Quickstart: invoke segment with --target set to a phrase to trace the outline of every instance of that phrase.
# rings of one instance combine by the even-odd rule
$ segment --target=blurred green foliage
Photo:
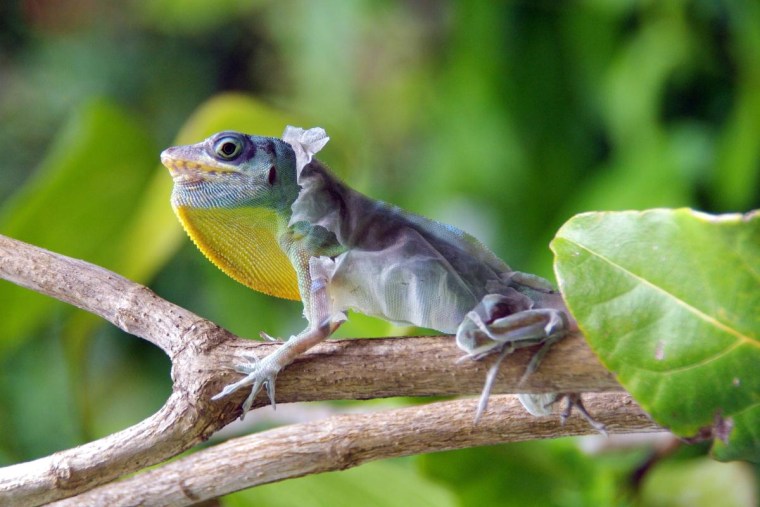
[[[300,305],[255,294],[218,273],[184,238],[168,207],[169,176],[158,164],[158,151],[176,141],[196,141],[215,130],[243,125],[252,133],[277,135],[287,122],[326,128],[332,139],[323,156],[354,188],[474,232],[515,268],[551,276],[549,241],[562,223],[578,211],[690,206],[715,213],[760,208],[760,5],[755,1],[653,1],[583,0],[575,2],[337,1],[162,0],[158,1],[12,0],[0,3],[0,232],[105,266],[152,287],[156,292],[242,335],[255,336],[261,328],[283,336],[302,328]],[[0,465],[27,460],[121,429],[154,411],[170,392],[169,364],[160,351],[77,310],[0,281]],[[757,471],[745,467],[739,486],[735,474],[715,473],[688,480],[697,456],[658,464],[651,443],[590,456],[570,440],[471,450],[360,468],[338,479],[320,476],[275,486],[316,492],[298,503],[318,505],[326,484],[350,498],[365,498],[387,480],[404,485],[382,500],[389,505],[408,504],[402,493],[418,487],[444,502],[491,505],[513,498],[539,499],[546,505],[647,504],[672,473],[685,488],[706,487],[710,492],[739,488],[757,500]],[[343,335],[383,335],[387,325],[353,316]],[[230,505],[277,505],[265,488],[229,499]],[[651,469],[653,478],[640,490],[638,476]],[[673,494],[657,505],[678,505]],[[471,476],[477,462],[483,472]]]

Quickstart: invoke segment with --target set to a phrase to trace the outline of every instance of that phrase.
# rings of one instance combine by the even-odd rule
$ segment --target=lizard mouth
[[[201,164],[193,162],[171,158],[162,154],[161,161],[164,166],[168,169],[175,182],[180,183],[199,183],[207,179],[205,176],[209,173]]]
[[[176,183],[191,184],[195,184],[211,180],[215,177],[221,174],[235,172],[221,168],[212,166],[178,157],[168,149],[161,153],[161,162],[169,171],[172,177]]]

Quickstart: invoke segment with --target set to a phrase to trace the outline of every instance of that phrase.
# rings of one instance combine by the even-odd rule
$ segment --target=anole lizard
[[[330,140],[322,128],[305,130],[287,126],[282,139],[253,136],[235,132],[221,132],[197,144],[168,148],[160,157],[175,179],[171,204],[182,225],[200,250],[228,275],[256,291],[303,302],[308,327],[263,359],[252,358],[235,368],[246,377],[225,387],[216,399],[247,386],[253,386],[242,408],[245,416],[258,392],[264,386],[274,406],[276,375],[302,353],[331,335],[346,319],[346,309],[389,320],[456,334],[457,344],[474,360],[495,352],[502,354],[489,373],[475,418],[483,412],[500,359],[517,348],[544,343],[525,373],[533,372],[546,349],[576,326],[561,297],[544,278],[513,271],[477,239],[454,227],[431,220],[368,197],[346,186],[313,156]],[[523,395],[519,397],[528,411],[535,415],[546,415],[557,395]],[[571,396],[568,411],[574,404],[586,415],[577,397]]]

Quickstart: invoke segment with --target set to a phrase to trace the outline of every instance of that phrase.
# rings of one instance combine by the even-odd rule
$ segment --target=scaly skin
[[[513,271],[477,240],[460,230],[367,197],[348,187],[312,156],[329,140],[322,129],[299,130],[288,126],[282,140],[222,131],[199,144],[169,148],[160,157],[175,179],[171,205],[190,237],[209,259],[231,277],[255,290],[287,299],[301,299],[309,326],[270,355],[235,367],[246,377],[228,386],[214,398],[222,397],[243,387],[253,386],[242,410],[245,415],[258,391],[265,386],[274,406],[275,376],[299,355],[332,334],[346,318],[344,312],[349,309],[373,316],[456,334],[458,345],[476,360],[490,353],[501,353],[501,358],[518,348],[545,343],[525,374],[534,371],[546,349],[575,325],[560,295],[542,278]],[[521,401],[532,414],[544,415],[557,395],[521,395]],[[489,374],[477,415],[484,410],[498,362]]]

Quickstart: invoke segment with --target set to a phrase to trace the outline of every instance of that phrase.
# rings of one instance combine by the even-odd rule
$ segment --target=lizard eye
[[[231,160],[238,156],[243,151],[243,142],[239,137],[233,136],[223,136],[214,143],[213,149],[215,154],[220,158],[224,160]]]

